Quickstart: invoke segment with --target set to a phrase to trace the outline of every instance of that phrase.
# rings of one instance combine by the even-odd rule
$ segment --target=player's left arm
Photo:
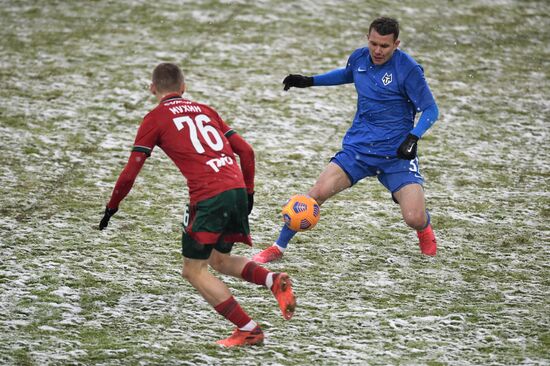
[[[437,105],[425,78],[422,68],[418,65],[412,69],[410,73],[407,75],[404,87],[409,98],[413,103],[417,111],[421,113],[417,123],[397,150],[397,156],[402,159],[410,160],[415,158],[417,153],[417,142],[433,124],[437,121],[439,114],[439,110]]]
[[[421,138],[428,129],[432,127],[437,120],[439,115],[439,110],[437,104],[434,103],[422,110],[418,121],[416,125],[410,133],[420,138]]]
[[[120,174],[112,193],[111,198],[107,205],[108,208],[118,208],[120,203],[127,195],[130,191],[136,179],[144,164],[147,157],[146,153],[138,151],[132,151],[125,167]]]
[[[125,167],[118,178],[109,201],[106,206],[104,215],[99,224],[99,229],[102,230],[107,227],[110,219],[118,210],[119,204],[127,195],[130,191],[146,159],[150,156],[155,145],[156,145],[159,131],[156,127],[157,125],[149,113],[144,119],[138,130],[132,151]]]
[[[99,229],[102,230],[107,227],[110,219],[118,210],[119,204],[127,195],[130,191],[147,157],[147,153],[140,151],[133,150],[125,167],[120,174],[118,178],[109,201],[106,206],[104,216],[99,225]]]

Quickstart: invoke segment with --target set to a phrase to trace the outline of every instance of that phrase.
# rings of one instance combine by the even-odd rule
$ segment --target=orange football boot
[[[258,253],[252,257],[252,260],[258,263],[266,263],[274,261],[282,258],[283,254],[283,252],[281,252],[277,246],[273,245]]]
[[[419,239],[419,244],[421,252],[426,255],[432,256],[436,255],[437,248],[437,244],[435,236],[430,224],[426,228],[421,231],[416,231]]]
[[[251,331],[244,331],[236,328],[231,336],[225,339],[220,340],[215,343],[225,347],[230,347],[252,345],[262,345],[264,340],[264,336],[263,332],[259,326],[257,326]]]
[[[280,308],[282,312],[284,319],[289,320],[294,314],[296,306],[296,300],[292,288],[290,277],[285,273],[276,273],[273,278],[273,284],[271,290],[278,302]]]

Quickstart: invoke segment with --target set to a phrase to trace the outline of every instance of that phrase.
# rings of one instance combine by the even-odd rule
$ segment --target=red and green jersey
[[[143,152],[149,157],[155,146],[159,146],[175,164],[187,180],[190,198],[192,204],[214,196],[228,190],[238,188],[246,188],[242,172],[228,138],[235,133],[221,118],[213,109],[206,105],[198,103],[182,98],[178,95],[171,95],[161,101],[159,105],[145,116],[134,142],[133,152]]]

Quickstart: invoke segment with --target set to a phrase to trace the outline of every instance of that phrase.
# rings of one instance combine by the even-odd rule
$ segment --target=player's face
[[[394,34],[384,35],[380,35],[376,30],[372,29],[368,36],[368,45],[369,51],[372,61],[376,65],[381,65],[387,62],[392,56],[394,52],[397,48],[400,42],[399,40],[394,40]]]

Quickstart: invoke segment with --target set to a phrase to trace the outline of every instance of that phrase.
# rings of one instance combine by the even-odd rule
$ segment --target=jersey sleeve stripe
[[[227,138],[236,133],[236,131],[232,129],[229,130],[224,134],[226,138]]]
[[[133,147],[132,152],[141,152],[145,153],[148,158],[151,154],[152,149],[148,147],[144,146],[139,146],[137,145]]]
[[[225,137],[228,137],[232,135],[237,133],[238,132],[234,130],[230,130],[225,133],[224,134]]]

